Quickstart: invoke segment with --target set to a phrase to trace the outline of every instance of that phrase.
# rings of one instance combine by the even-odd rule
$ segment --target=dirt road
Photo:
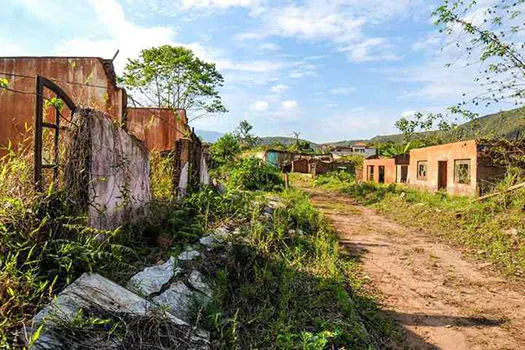
[[[336,194],[308,189],[313,203],[325,213],[339,233],[341,241],[351,254],[362,260],[364,272],[369,279],[372,287],[378,290],[383,309],[401,324],[407,335],[407,347],[420,349],[525,349],[525,291],[494,273],[490,273],[486,266],[466,260],[460,253],[422,233],[399,225],[379,215],[372,209],[356,205],[352,199]]]

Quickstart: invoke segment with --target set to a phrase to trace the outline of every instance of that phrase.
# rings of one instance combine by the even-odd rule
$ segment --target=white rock
[[[169,282],[171,278],[175,276],[181,272],[181,269],[175,267],[177,261],[172,257],[164,264],[148,267],[142,271],[133,276],[127,284],[127,288],[136,293],[143,296],[148,297],[152,294],[160,292],[163,286]]]
[[[178,257],[178,259],[182,261],[190,261],[200,256],[201,255],[198,251],[191,249],[193,250],[183,251]]]
[[[85,273],[73,283],[65,289],[47,306],[43,309],[33,318],[32,329],[37,329],[44,321],[46,325],[44,332],[34,346],[33,349],[56,349],[58,340],[52,336],[52,329],[58,316],[62,322],[74,319],[79,309],[86,309],[99,308],[108,312],[121,313],[125,313],[136,316],[146,316],[150,311],[157,310],[158,306],[146,300],[117,284],[97,274],[93,274]],[[166,317],[172,322],[177,325],[184,326],[189,326],[189,324],[180,318],[166,312]],[[199,334],[206,334],[202,332]]]
[[[164,292],[158,296],[153,298],[153,302],[158,305],[167,307],[169,312],[182,320],[189,321],[191,314],[191,308],[193,297],[193,292],[181,281],[177,281],[179,282],[174,283]]]
[[[210,247],[214,246],[216,242],[212,236],[208,235],[209,236],[204,236],[199,239],[200,244],[204,245],[202,246]]]
[[[206,282],[204,276],[197,270],[193,270],[188,279],[188,281],[191,285],[191,286],[210,298],[212,298],[213,295],[213,291],[209,284]]]

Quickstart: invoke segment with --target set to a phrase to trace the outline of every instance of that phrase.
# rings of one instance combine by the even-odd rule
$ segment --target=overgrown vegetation
[[[489,261],[495,264],[507,274],[520,276],[525,273],[525,189],[521,189],[507,193],[503,192],[507,188],[518,181],[517,176],[523,176],[511,172],[507,178],[496,187],[494,191],[501,191],[502,194],[483,201],[475,201],[464,197],[450,196],[444,193],[435,193],[424,192],[397,185],[383,185],[372,183],[357,183],[353,182],[320,184],[332,190],[337,190],[348,195],[366,205],[373,205],[382,213],[400,222],[423,230],[452,244],[470,248],[470,252],[478,258]]]
[[[336,236],[320,213],[312,207],[306,194],[297,190],[287,190],[281,194],[272,216],[256,207],[252,212],[251,220],[242,227],[242,239],[234,242],[227,260],[216,264],[210,262],[208,268],[216,271],[215,303],[208,311],[208,326],[214,330],[214,342],[217,347],[228,349],[235,348],[247,349],[252,348],[313,349],[342,348],[382,348],[392,343],[397,334],[393,325],[379,316],[374,300],[361,293],[356,263],[344,257],[340,253]]]

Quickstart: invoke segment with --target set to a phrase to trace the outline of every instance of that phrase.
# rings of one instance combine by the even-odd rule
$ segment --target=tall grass
[[[474,201],[470,198],[453,196],[442,193],[432,193],[409,189],[404,186],[392,185],[380,185],[373,183],[348,183],[341,186],[337,189],[365,204],[375,206],[382,213],[410,227],[419,228],[450,243],[469,248],[472,255],[480,259],[487,260],[497,265],[505,274],[521,276],[525,273],[525,189],[504,193],[505,189],[522,180],[520,172],[510,172],[508,177],[496,187],[495,192],[501,191],[501,194],[483,201]]]
[[[265,220],[257,209],[253,210],[252,218],[244,228],[242,241],[234,242],[227,262],[212,268],[217,269],[216,308],[209,311],[210,327],[214,328],[215,346],[226,349],[273,348],[291,349],[361,348],[381,348],[393,342],[397,335],[393,324],[379,316],[374,300],[356,289],[361,283],[358,277],[356,263],[341,255],[336,236],[320,213],[312,207],[306,194],[296,190],[286,190],[282,194],[284,206],[274,210],[273,220]]]

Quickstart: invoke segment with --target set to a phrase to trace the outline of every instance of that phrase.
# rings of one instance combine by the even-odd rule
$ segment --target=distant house
[[[374,155],[364,160],[363,167],[363,180],[386,184],[397,183],[409,183],[409,168],[410,160],[409,156],[405,155],[393,157],[393,158],[377,156]]]
[[[435,192],[440,190],[453,195],[476,196],[484,193],[491,189],[495,184],[504,177],[506,170],[483,152],[489,146],[474,140],[446,144],[410,150],[409,156],[400,156],[392,158],[386,158],[375,156],[365,159],[363,166],[363,180],[386,184],[395,183],[406,183],[411,187]]]
[[[482,152],[486,145],[474,140],[446,144],[410,150],[410,162],[411,186],[432,191],[441,190],[451,194],[470,196],[476,196],[489,190],[500,180],[505,176],[506,169],[500,165],[496,164],[494,159],[483,156]]]
[[[365,157],[369,157],[376,154],[376,149],[374,148],[367,147],[367,144],[363,142],[358,142],[350,146],[339,146],[333,149],[332,152],[334,159],[340,158],[345,156],[356,155],[361,155]]]
[[[318,159],[326,162],[330,162],[333,160],[331,154],[310,154],[306,153],[292,152],[284,150],[277,150],[271,149],[265,151],[263,158],[266,162],[282,170],[286,166],[290,166],[293,161],[301,159],[308,159],[306,160],[314,159]]]

